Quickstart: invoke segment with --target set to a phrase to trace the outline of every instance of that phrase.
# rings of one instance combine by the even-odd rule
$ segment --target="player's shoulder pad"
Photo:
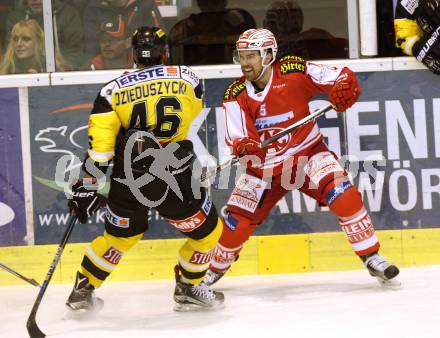
[[[99,96],[100,96],[106,100],[111,106],[112,102],[112,95],[115,90],[119,89],[119,86],[116,80],[112,80],[103,86],[100,91]]]
[[[281,74],[285,75],[293,73],[305,73],[306,69],[306,61],[300,57],[293,55],[285,55],[279,59],[276,65],[278,66]]]
[[[223,98],[224,100],[228,100],[235,99],[246,89],[246,82],[244,76],[240,78],[235,80],[229,85],[225,91]]]
[[[181,78],[187,81],[193,85],[193,87],[194,87],[198,86],[200,82],[200,78],[199,77],[190,67],[181,65],[183,66],[179,66],[180,70]],[[177,71],[177,66],[167,66],[165,67],[169,69],[172,68],[176,68]]]
[[[174,68],[179,71],[181,79],[189,83],[190,83],[194,90],[195,97],[199,99],[202,99],[203,93],[203,89],[202,82],[198,75],[189,67],[187,66],[182,65],[178,67],[176,66],[167,66],[168,69]]]

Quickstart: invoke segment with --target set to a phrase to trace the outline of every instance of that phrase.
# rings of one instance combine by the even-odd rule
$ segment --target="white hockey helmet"
[[[236,50],[234,50],[233,59],[235,64],[240,64],[240,58],[239,51],[245,51],[254,50],[259,51],[261,57],[264,58],[267,54],[268,51],[271,51],[273,56],[272,61],[268,64],[263,66],[268,66],[275,61],[278,48],[277,47],[277,43],[274,34],[270,31],[266,29],[249,29],[242,33],[239,37],[236,43]]]

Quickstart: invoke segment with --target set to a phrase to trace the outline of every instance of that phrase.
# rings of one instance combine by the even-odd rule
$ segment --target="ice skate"
[[[174,299],[176,303],[173,310],[181,312],[203,310],[216,310],[222,308],[224,305],[224,294],[221,292],[214,291],[207,286],[204,281],[196,285],[188,284],[181,281],[181,278],[177,272],[178,268],[176,270],[176,285],[174,295]]]
[[[397,266],[391,264],[387,262],[385,258],[376,253],[362,257],[361,257],[364,262],[365,267],[367,268],[371,276],[376,277],[378,281],[381,285],[388,286],[399,286],[401,285],[400,281],[395,278],[400,272]]]
[[[67,318],[75,318],[80,317],[85,314],[95,313],[102,309],[103,305],[103,300],[95,296],[94,291],[95,288],[90,284],[88,278],[79,272],[77,272],[75,284],[73,289],[66,303],[67,311],[64,317]]]
[[[204,283],[208,286],[210,286],[216,283],[217,282],[224,276],[225,272],[217,272],[210,269],[206,272],[206,274],[204,279]]]

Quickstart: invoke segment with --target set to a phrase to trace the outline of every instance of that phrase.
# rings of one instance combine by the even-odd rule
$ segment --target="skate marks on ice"
[[[71,285],[51,285],[41,306],[37,319],[40,326],[49,337],[77,338],[152,337],[176,337],[180,338],[201,336],[222,338],[231,336],[274,337],[314,337],[363,338],[408,337],[435,338],[439,337],[440,328],[437,324],[440,313],[440,266],[402,269],[400,277],[403,286],[397,290],[383,288],[364,270],[342,272],[236,277],[226,277],[213,287],[225,293],[225,308],[219,311],[179,313],[173,311],[174,281],[155,281],[124,283],[109,283],[97,290],[97,295],[104,299],[104,308],[92,318],[77,320],[62,320],[65,310],[64,303],[71,289]],[[33,286],[0,287],[0,317],[2,321],[2,331],[0,337],[17,338],[28,337],[25,323],[37,291]]]

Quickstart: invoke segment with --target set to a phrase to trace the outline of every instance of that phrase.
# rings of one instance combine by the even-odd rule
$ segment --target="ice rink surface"
[[[225,277],[214,288],[225,292],[226,304],[223,310],[206,312],[177,313],[173,311],[173,299],[174,281],[152,281],[121,283],[107,283],[96,292],[105,302],[104,309],[91,319],[78,321],[63,319],[64,303],[73,285],[49,285],[37,316],[37,324],[48,337],[81,338],[148,337],[198,338],[281,337],[304,338],[312,337],[323,338],[335,337],[342,338],[440,338],[440,266],[425,267],[402,269],[400,276],[402,286],[398,289],[383,288],[364,270],[336,272],[236,277]],[[0,287],[0,315],[1,323],[0,338],[28,338],[25,324],[38,290],[32,286],[24,286]]]

